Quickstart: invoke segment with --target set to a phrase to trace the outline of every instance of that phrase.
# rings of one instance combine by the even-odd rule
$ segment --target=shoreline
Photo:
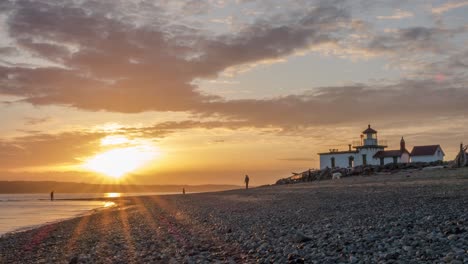
[[[0,235],[0,239],[4,237],[19,234],[17,233],[32,231],[41,228],[45,226],[54,224],[58,224],[65,221],[86,216],[93,214],[98,213],[102,210],[109,210],[113,208],[111,207],[108,208],[104,207],[101,207],[97,208],[91,209],[85,212],[83,212],[74,216],[71,216],[68,218],[59,219],[52,221],[44,223],[21,227],[17,229],[1,234]]]
[[[134,196],[105,197],[99,197],[77,198],[57,198],[53,201],[98,201],[114,203],[113,205],[107,205],[96,207],[69,217],[54,220],[43,223],[37,224],[27,225],[4,233],[0,233],[0,238],[5,236],[12,235],[22,232],[30,231],[36,229],[52,224],[56,224],[65,221],[90,215],[99,213],[103,210],[125,210],[133,205],[128,206],[124,205],[128,203],[133,199],[140,197],[164,196],[173,195],[181,195],[183,194],[168,192],[169,193],[133,195],[138,193],[130,193]],[[39,201],[48,201],[51,199],[47,199],[36,199]],[[194,194],[199,192],[186,193],[188,194]],[[217,192],[223,192],[222,190]]]
[[[0,239],[6,236],[14,235],[18,233],[30,231],[41,228],[41,227],[53,224],[57,224],[61,222],[90,215],[98,213],[104,210],[110,210],[114,209],[120,205],[113,201],[109,201],[109,199],[97,199],[91,198],[89,199],[55,199],[58,201],[101,201],[106,202],[108,201],[114,204],[105,204],[101,206],[87,210],[65,218],[61,218],[53,220],[43,223],[36,224],[26,225],[4,233],[0,234]]]
[[[468,245],[468,170],[453,171],[426,172],[403,175],[344,178],[338,181],[328,181],[277,186],[268,186],[245,190],[233,190],[220,192],[159,196],[140,196],[129,198],[129,207],[122,206],[59,222],[0,238],[0,262],[15,263],[69,263],[72,259],[79,263],[140,263],[144,262],[183,263],[209,262],[232,263],[277,262],[281,263],[368,262],[435,262],[468,261],[466,249]]]

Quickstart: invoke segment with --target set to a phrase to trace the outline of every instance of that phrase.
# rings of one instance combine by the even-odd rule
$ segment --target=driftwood
[[[460,150],[455,159],[451,165],[452,168],[457,168],[461,167],[468,166],[468,154],[467,156],[468,145],[464,146],[462,145],[464,144],[460,144]]]

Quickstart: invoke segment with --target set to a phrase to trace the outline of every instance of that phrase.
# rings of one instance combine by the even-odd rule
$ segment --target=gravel
[[[468,170],[460,170],[458,176],[443,178],[393,177],[391,181],[386,181],[384,176],[324,182],[277,186],[212,193],[132,198],[118,207],[87,216],[40,227],[30,231],[4,235],[0,240],[0,263],[468,263]]]

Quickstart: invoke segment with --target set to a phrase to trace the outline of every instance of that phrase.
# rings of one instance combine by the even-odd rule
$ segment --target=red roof
[[[389,150],[385,151],[381,151],[377,152],[374,156],[374,158],[378,158],[395,157],[400,157],[404,152],[400,150]]]
[[[370,124],[369,124],[367,129],[362,132],[363,134],[376,133],[377,133],[377,131],[371,128]]]
[[[436,152],[440,147],[440,145],[429,145],[425,146],[414,146],[412,151],[410,155],[413,156],[430,156],[435,154]]]

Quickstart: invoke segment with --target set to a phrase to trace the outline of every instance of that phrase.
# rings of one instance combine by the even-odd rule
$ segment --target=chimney
[[[400,143],[400,150],[403,151],[406,149],[405,145],[405,141],[403,137],[402,136]]]
[[[352,149],[352,144],[348,144],[349,148],[349,151],[353,150]]]

